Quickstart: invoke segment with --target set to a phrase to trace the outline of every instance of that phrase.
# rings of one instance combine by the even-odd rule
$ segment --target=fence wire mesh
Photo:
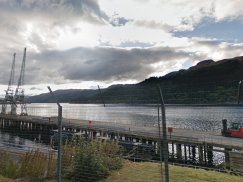
[[[161,116],[158,118],[159,97],[156,88],[131,87],[130,89],[116,91],[117,96],[113,97],[114,91],[106,92],[102,98],[109,101],[104,107],[99,95],[95,98],[98,104],[88,104],[89,100],[81,99],[85,104],[76,104],[77,100],[71,104],[62,103],[62,121],[63,125],[62,136],[62,159],[61,164],[62,180],[77,181],[98,181],[104,179],[108,181],[140,181],[141,177],[146,181],[161,181],[159,146],[158,119],[162,126]],[[242,138],[230,138],[221,136],[221,123],[223,118],[231,122],[241,121],[243,114],[241,106],[209,105],[197,105],[198,102],[204,103],[209,99],[216,102],[235,101],[229,93],[236,94],[236,89],[229,88],[225,89],[217,86],[216,90],[189,91],[185,88],[189,85],[183,85],[180,92],[175,91],[173,87],[162,87],[163,94],[166,104],[166,117],[167,127],[173,127],[172,133],[167,132],[168,143],[169,163],[174,164],[188,166],[196,168],[207,168],[222,171],[229,166],[229,156],[225,151],[231,151],[242,152],[243,142]],[[55,103],[33,103],[27,104],[28,116],[21,116],[19,106],[17,110],[18,115],[0,115],[0,173],[13,178],[29,178],[34,181],[52,179],[57,180],[58,108]],[[194,105],[179,105],[186,102]],[[147,170],[146,177],[142,174]],[[9,106],[6,113],[10,112]],[[7,165],[12,170],[7,170]]]

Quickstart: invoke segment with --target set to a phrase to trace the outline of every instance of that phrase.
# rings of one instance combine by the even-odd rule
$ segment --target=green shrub
[[[15,179],[16,177],[17,171],[19,167],[18,163],[15,163],[10,159],[10,155],[5,152],[7,151],[1,150],[0,151],[0,174],[6,177],[7,177]]]
[[[75,181],[82,181],[86,182],[93,181],[97,181],[104,178],[108,177],[108,176],[112,170],[120,169],[122,166],[122,160],[120,157],[116,157],[116,155],[119,151],[120,147],[117,143],[113,142],[109,142],[106,140],[102,141],[97,139],[96,140],[88,141],[82,141],[76,149],[75,158],[73,165],[73,170],[69,176],[69,180],[70,178]]]
[[[106,157],[96,155],[95,152],[94,148],[89,148],[91,149],[90,152],[87,152],[83,153],[83,150],[80,150],[77,154],[75,158],[75,162],[72,176],[73,180],[78,181],[85,181],[83,182],[90,181],[96,181],[103,178],[107,177],[109,173],[107,158],[104,158]]]

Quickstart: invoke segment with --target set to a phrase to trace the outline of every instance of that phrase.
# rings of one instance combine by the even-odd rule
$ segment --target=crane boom
[[[15,59],[16,53],[14,53],[13,57],[13,61],[11,70],[9,83],[8,86],[8,90],[12,90],[12,88],[14,80],[14,75],[15,63]]]
[[[20,74],[20,76],[18,80],[18,84],[15,92],[14,98],[14,102],[19,103],[20,103],[21,107],[21,114],[27,115],[25,114],[27,114],[27,110],[25,98],[24,89],[23,87],[24,83],[25,68],[26,54],[26,49],[25,47],[24,52],[23,58]],[[12,105],[11,109],[11,113],[14,114],[16,114],[16,107],[17,107],[16,105]]]
[[[6,114],[7,104],[9,103],[13,103],[13,91],[14,93],[13,88],[14,77],[15,61],[15,57],[16,53],[13,54],[13,59],[11,71],[10,76],[9,82],[7,90],[5,90],[6,94],[4,99],[2,103],[2,107],[1,114]]]
[[[26,53],[26,49],[25,47],[24,52],[23,59],[21,69],[20,76],[18,82],[17,88],[18,88],[24,85],[24,79],[25,71],[25,67]]]

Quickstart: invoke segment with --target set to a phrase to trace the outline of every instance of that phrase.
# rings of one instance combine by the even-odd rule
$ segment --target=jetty
[[[225,166],[230,167],[230,158],[229,153],[233,150],[238,150],[242,151],[243,147],[243,138],[225,137],[221,135],[221,132],[205,131],[182,129],[173,128],[171,133],[167,132],[167,141],[170,146],[169,149],[171,154],[171,158],[177,161],[181,161],[198,156],[199,160],[199,165],[209,163],[213,161],[213,151],[224,153]],[[97,133],[101,134],[102,133],[108,135],[111,139],[118,140],[122,142],[130,142],[140,146],[141,152],[146,155],[150,146],[149,154],[158,149],[159,134],[158,127],[133,125],[107,122],[72,119],[63,118],[62,121],[63,131],[70,131],[76,133],[89,133],[94,139],[97,135]],[[16,131],[20,130],[25,132],[43,133],[47,133],[56,130],[58,126],[57,118],[33,116],[9,115],[0,115],[0,129],[3,130],[11,129],[12,131]],[[137,151],[138,153],[138,146]]]

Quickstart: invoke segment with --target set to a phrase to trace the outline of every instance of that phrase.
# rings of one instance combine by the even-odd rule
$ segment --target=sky
[[[0,0],[0,64],[1,70],[0,75],[0,97],[3,97],[8,86],[13,58],[13,54],[16,53],[14,88],[16,87],[20,72],[23,56],[23,49],[27,48],[25,68],[25,78],[24,82],[25,94],[29,96],[48,92],[47,86],[51,86],[52,90],[63,89],[97,89],[98,84],[102,89],[114,84],[132,84],[140,82],[152,76],[163,76],[173,71],[177,71],[181,69],[187,69],[201,61],[209,59],[216,61],[243,55],[243,19],[243,0],[206,0],[202,1],[188,0]]]

